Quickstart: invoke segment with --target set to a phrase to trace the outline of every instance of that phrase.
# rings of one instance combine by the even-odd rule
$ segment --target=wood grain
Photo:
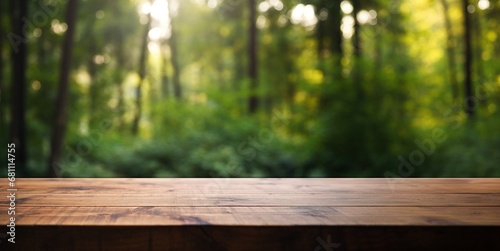
[[[249,226],[295,226],[299,225],[350,226],[402,226],[406,225],[417,226],[500,226],[500,216],[496,207],[318,207],[314,206],[292,207],[90,207],[24,207],[20,209],[17,221],[19,225],[95,226],[165,226],[198,225]]]
[[[68,206],[88,206],[90,201],[96,207],[122,206],[129,207],[138,205],[148,207],[180,207],[199,206],[206,207],[249,206],[258,207],[303,206],[338,206],[385,207],[413,207],[417,206],[450,207],[469,206],[500,207],[500,194],[410,194],[381,194],[376,196],[372,194],[324,193],[296,193],[284,194],[274,193],[252,194],[240,194],[236,192],[232,194],[219,195],[215,194],[172,193],[160,194],[97,194],[93,195],[87,194],[19,194],[17,199],[25,207]]]
[[[335,193],[392,194],[406,194],[415,193],[424,194],[457,193],[461,194],[472,193],[500,193],[500,184],[499,179],[488,178],[482,179],[392,179],[394,180],[376,178],[372,179],[306,179],[307,183],[302,179],[249,179],[245,178],[227,179],[195,179],[189,178],[165,179],[68,179],[18,179],[17,186],[22,188],[25,193],[44,194],[42,193],[55,194],[143,194],[179,192],[183,192],[195,194],[213,194],[254,193],[259,194],[271,192],[276,193],[296,193],[298,189],[302,193],[326,193],[331,192]],[[7,183],[0,184],[0,188],[6,188]]]
[[[318,236],[334,235],[342,245],[338,250],[401,250],[406,243],[412,244],[404,250],[442,250],[449,247],[474,249],[480,246],[486,248],[477,250],[500,250],[500,240],[492,236],[500,236],[500,179],[301,179],[140,179],[120,178],[116,179],[18,179],[16,183],[16,225],[19,230],[19,239],[23,244],[16,247],[20,250],[261,250],[316,250]],[[9,202],[5,196],[0,201],[0,208],[4,208],[0,218],[1,224],[7,224],[10,216],[6,214]],[[8,184],[3,182],[0,188],[7,195]],[[467,240],[463,235],[473,236],[475,240]],[[1,242],[0,250],[6,250]]]
[[[194,179],[128,179],[18,179],[16,197],[18,208],[16,217],[18,225],[139,225],[143,226],[156,225],[232,225],[239,226],[252,225],[350,225],[388,226],[409,224],[417,226],[446,226],[455,225],[500,226],[500,179],[401,179],[394,183],[394,190],[389,186],[386,179]],[[8,208],[8,200],[0,200],[0,207]],[[8,215],[1,215],[2,223],[8,222]],[[8,188],[4,182],[0,187],[4,192]]]

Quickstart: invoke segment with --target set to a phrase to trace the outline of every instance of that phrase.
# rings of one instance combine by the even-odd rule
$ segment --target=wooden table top
[[[16,180],[16,226],[170,226],[193,225],[238,226],[461,226],[500,226],[500,179],[491,178],[481,179],[400,179],[396,180],[376,179],[339,179],[335,178],[307,179],[249,179],[198,179],[194,178],[156,179],[135,179],[127,178],[105,179],[90,179],[76,178],[52,179],[38,178],[34,179],[20,178]],[[3,195],[0,203],[2,224],[7,224],[11,216],[7,215],[9,200]],[[0,189],[8,195],[8,182],[1,182]]]

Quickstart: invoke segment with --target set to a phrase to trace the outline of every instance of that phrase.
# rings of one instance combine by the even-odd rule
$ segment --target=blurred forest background
[[[8,141],[16,144],[16,170],[19,177],[377,177],[500,177],[500,49],[500,0],[215,0],[1,0],[0,5],[0,45],[1,133],[3,153],[0,160],[6,171]]]

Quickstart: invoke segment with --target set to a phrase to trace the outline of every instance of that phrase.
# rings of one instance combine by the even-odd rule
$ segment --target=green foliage
[[[500,50],[497,17],[499,12],[498,3],[485,10],[476,9],[474,15],[474,78],[475,84],[488,97],[480,98],[475,119],[466,122],[462,107],[452,98],[442,13],[439,1],[395,1],[389,0],[363,1],[361,8],[372,15],[376,13],[376,21],[360,24],[357,31],[360,39],[358,49],[349,33],[342,34],[342,53],[332,52],[338,30],[331,27],[341,16],[324,16],[324,12],[335,9],[332,2],[313,0],[281,0],[282,8],[269,6],[258,11],[258,88],[251,94],[248,73],[248,1],[219,1],[215,9],[207,6],[208,1],[181,1],[173,16],[183,97],[177,101],[172,94],[173,73],[171,40],[168,36],[150,40],[145,81],[142,88],[142,114],[138,135],[132,135],[131,126],[136,110],[137,75],[141,41],[146,15],[140,11],[146,0],[117,0],[113,1],[81,1],[78,20],[68,109],[69,114],[62,159],[61,177],[383,177],[386,171],[398,173],[399,156],[406,158],[418,147],[414,141],[429,138],[434,128],[443,128],[447,137],[412,173],[410,177],[500,177],[499,160],[500,135],[497,128],[500,121]],[[63,23],[65,0],[33,2],[31,12],[38,10],[35,2],[58,8],[58,12],[42,25],[28,27],[28,88],[27,97],[28,175],[37,177],[46,175],[46,164],[50,149],[50,132],[53,125],[53,110],[60,73],[60,55],[64,32],[55,32],[53,25]],[[2,140],[8,141],[7,132],[12,120],[8,110],[16,101],[10,97],[12,75],[8,47],[4,42],[3,49],[2,110]],[[461,19],[458,3],[450,1],[450,12],[457,65],[457,81],[463,80],[462,58]],[[298,4],[313,4],[318,23],[306,27],[291,17]],[[164,5],[153,22],[153,28],[171,29],[170,23],[161,23],[168,10]],[[260,108],[256,114],[248,114],[248,98],[253,94],[258,95]],[[5,9],[0,9],[0,26],[7,31],[11,24]],[[0,163],[6,163],[4,155],[0,155]],[[349,16],[345,12],[344,29]],[[447,115],[450,109],[453,113],[450,120]]]
[[[107,135],[92,147],[91,154],[85,154],[80,161],[73,165],[68,165],[67,176],[77,176],[78,172],[85,169],[89,169],[88,176],[112,174],[119,177],[245,177],[253,176],[258,177],[270,176],[274,177],[295,176],[295,170],[299,168],[300,162],[294,157],[289,145],[279,133],[270,131],[269,126],[261,126],[252,119],[242,120],[223,111],[196,105],[187,106],[171,102],[167,102],[157,106],[160,112],[164,109],[172,111],[162,118],[166,121],[157,131],[151,140],[139,138],[125,138],[115,134]],[[79,138],[71,147],[77,150],[81,142],[90,141],[90,138]],[[241,144],[247,144],[245,150],[241,150]],[[267,132],[267,136],[262,136],[263,131]],[[222,126],[218,121],[226,121]]]
[[[498,114],[494,117],[490,118],[483,122],[479,123],[474,121],[463,125],[457,128],[449,128],[448,130],[453,132],[449,137],[442,145],[438,145],[435,153],[430,157],[430,163],[423,168],[418,172],[419,176],[430,177],[443,175],[447,177],[500,177],[500,169],[498,165],[500,159],[500,154],[498,150],[500,146],[500,135],[497,129],[500,121],[500,117]]]

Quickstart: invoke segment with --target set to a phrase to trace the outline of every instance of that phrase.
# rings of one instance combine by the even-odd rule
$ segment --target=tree
[[[118,99],[117,110],[118,122],[120,130],[124,130],[126,124],[124,118],[125,108],[123,79],[124,79],[126,74],[125,59],[126,58],[125,53],[125,47],[123,39],[118,39],[116,46],[117,68],[115,74],[115,80],[117,87]]]
[[[455,45],[455,40],[452,29],[451,19],[449,13],[449,8],[447,0],[441,0],[441,4],[443,8],[443,15],[445,26],[447,38],[446,45],[446,49],[447,57],[449,72],[449,77],[452,94],[453,101],[457,100],[458,96],[458,83],[456,70]]]
[[[482,16],[480,11],[479,11],[474,12],[471,22],[473,23],[471,25],[474,32],[474,49],[475,49],[473,53],[475,54],[475,67],[477,79],[479,80],[484,78],[484,70],[482,57],[483,51],[482,46],[483,48],[482,41],[483,34],[482,29]],[[479,85],[481,85],[481,82],[478,82]]]
[[[339,1],[333,1],[309,0],[305,2],[314,4],[318,11],[317,14],[321,17],[321,11],[327,11],[327,15],[326,19],[319,19],[316,25],[317,49],[319,65],[319,69],[323,74],[325,84],[340,81],[342,78],[342,66],[341,62],[343,55],[343,37],[341,27],[342,13]],[[329,90],[332,90],[332,86],[325,85],[324,90],[320,96],[320,107],[324,108],[328,106],[331,98],[331,94]],[[325,63],[327,49],[329,51],[328,66]]]
[[[50,177],[55,177],[59,175],[60,163],[61,156],[67,122],[68,104],[69,81],[70,75],[74,42],[74,37],[76,26],[78,4],[78,0],[68,0],[66,8],[66,12],[65,19],[67,24],[67,28],[63,43],[60,66],[60,75],[55,107],[54,121],[51,139],[49,162],[48,171]]]
[[[326,23],[323,19],[319,19],[317,24],[316,26],[316,30],[315,35],[316,33],[317,46],[318,68],[323,74],[324,76],[325,72],[325,43],[326,27]],[[323,11],[325,2],[324,1],[320,1],[316,6],[316,15],[319,16],[321,15],[321,11]]]
[[[249,113],[255,113],[257,110],[259,101],[257,96],[258,80],[258,74],[257,69],[258,65],[257,60],[257,38],[256,15],[256,0],[249,0],[249,19],[248,56],[249,63],[248,64],[248,76],[250,80],[250,87],[249,108]]]
[[[132,133],[137,136],[140,121],[142,113],[142,88],[146,75],[146,67],[148,52],[148,35],[151,28],[152,22],[152,17],[150,12],[148,15],[148,21],[144,27],[144,32],[142,36],[142,41],[139,60],[139,65],[138,69],[139,81],[138,85],[136,89],[136,111],[132,127]]]
[[[125,112],[129,106],[125,99],[125,90],[124,81],[128,73],[137,68],[137,50],[126,50],[130,48],[141,48],[141,39],[134,39],[142,36],[143,29],[144,25],[140,24],[139,19],[139,14],[135,6],[131,4],[124,4],[120,1],[101,1],[105,6],[106,20],[101,20],[101,25],[104,25],[101,36],[96,37],[101,38],[106,42],[102,49],[111,48],[111,53],[108,54],[110,61],[114,61],[110,65],[115,67],[108,67],[111,72],[112,80],[115,84],[115,91],[117,97],[116,118],[115,116],[119,131],[124,132],[130,132],[130,127],[127,131],[127,125],[125,117]],[[93,27],[92,32],[96,32],[96,27]]]
[[[248,72],[247,68],[246,57],[241,56],[248,54],[248,47],[247,42],[244,38],[247,31],[247,27],[244,21],[243,23],[241,17],[245,15],[245,11],[247,10],[247,6],[243,4],[238,4],[233,0],[223,0],[218,11],[221,21],[223,21],[221,24],[230,30],[225,39],[226,48],[230,48],[231,56],[229,69],[232,71],[230,82],[232,83],[231,89],[234,91],[240,91],[242,90],[241,86],[242,80],[246,79]],[[247,99],[245,98],[242,103],[242,105],[237,106],[242,113],[248,112],[249,106]]]
[[[259,45],[262,49],[259,53],[259,78],[262,83],[271,83],[273,84],[262,85],[264,93],[259,98],[261,110],[265,110],[268,114],[272,114],[272,109],[278,105],[292,105],[295,93],[297,83],[292,79],[295,72],[294,66],[296,55],[293,51],[293,46],[289,38],[291,28],[292,24],[280,22],[284,11],[272,8],[261,14],[267,18],[266,25],[263,29],[259,30],[260,41]],[[294,41],[294,44],[300,46],[301,42]]]
[[[4,65],[5,67],[4,60],[4,39],[0,39],[0,102],[5,102],[4,87]],[[4,13],[6,3],[7,2],[3,1],[1,2],[0,3],[0,34],[5,34],[4,27],[4,19],[3,19],[5,12]],[[5,105],[1,105],[0,108],[0,128],[4,128],[4,118],[5,114],[4,113],[4,109]],[[2,132],[0,136],[3,138],[4,134],[7,133],[5,129],[2,129]]]
[[[343,48],[341,24],[342,16],[340,5],[338,1],[333,1],[328,3],[328,19],[331,26],[330,36],[331,40],[330,43],[330,47],[331,53],[334,58],[335,63],[334,67],[338,68],[333,70],[335,71],[338,78],[341,73],[341,59],[343,55]]]
[[[173,14],[172,1],[170,0],[168,2],[168,13],[170,21],[171,35],[169,39],[170,53],[171,59],[171,63],[173,70],[172,76],[174,96],[179,100],[182,98],[182,91],[180,81],[180,74],[181,72],[178,60],[178,54],[177,56],[178,51],[177,44],[177,33]]]
[[[27,64],[27,48],[26,41],[21,41],[13,42],[11,39],[12,47],[11,55],[12,63],[12,72],[11,119],[11,125],[10,132],[11,142],[16,143],[16,164],[18,172],[22,172],[25,168],[26,162],[26,123],[25,119],[26,103],[26,92],[27,80],[26,76]],[[10,5],[12,16],[11,22],[13,31],[12,35],[26,39],[27,34],[23,31],[24,22],[20,21],[28,15],[28,0],[20,0],[18,1],[11,1]]]
[[[471,20],[469,10],[469,4],[468,0],[462,0],[463,26],[464,53],[464,77],[465,99],[465,111],[469,118],[474,117],[475,104],[476,106],[473,92],[472,81],[472,62],[473,60],[471,39]]]
[[[317,15],[321,16],[321,11],[327,11],[327,18],[325,19],[320,18],[316,25],[317,51],[320,63],[320,69],[325,72],[334,72],[333,79],[339,79],[341,75],[341,59],[343,56],[343,43],[341,26],[342,14],[339,1],[320,1],[322,0],[312,1],[309,0],[305,3],[311,3],[315,5],[317,11]],[[334,69],[330,71],[326,69],[322,69],[323,60],[325,57],[325,52],[328,47],[330,56],[333,60],[334,64]],[[325,39],[328,39],[328,43],[326,43]]]
[[[353,43],[354,55],[358,58],[361,54],[362,49],[361,46],[361,36],[360,38],[361,30],[361,26],[357,18],[357,16],[361,9],[361,0],[352,0],[353,11],[354,21],[354,32],[352,41]]]
[[[97,44],[97,37],[90,37],[88,42],[86,50],[88,54],[87,55],[87,63],[86,67],[90,78],[89,91],[89,117],[88,124],[91,128],[95,123],[97,104],[98,88],[97,84],[98,66],[95,58],[98,51],[99,46]],[[94,19],[89,19],[93,21],[91,21],[87,24],[86,31],[87,35],[91,31],[95,24]]]
[[[352,1],[354,20],[354,32],[352,41],[354,53],[354,64],[352,72],[352,76],[353,76],[352,80],[356,90],[358,100],[360,101],[364,99],[363,80],[362,71],[361,67],[362,67],[360,60],[362,55],[361,34],[361,26],[357,16],[361,9],[361,0],[354,0]]]
[[[164,44],[162,44],[161,64],[160,69],[161,89],[162,95],[164,98],[168,98],[170,94],[169,80],[168,71],[168,59],[166,51],[167,51],[167,46]]]

